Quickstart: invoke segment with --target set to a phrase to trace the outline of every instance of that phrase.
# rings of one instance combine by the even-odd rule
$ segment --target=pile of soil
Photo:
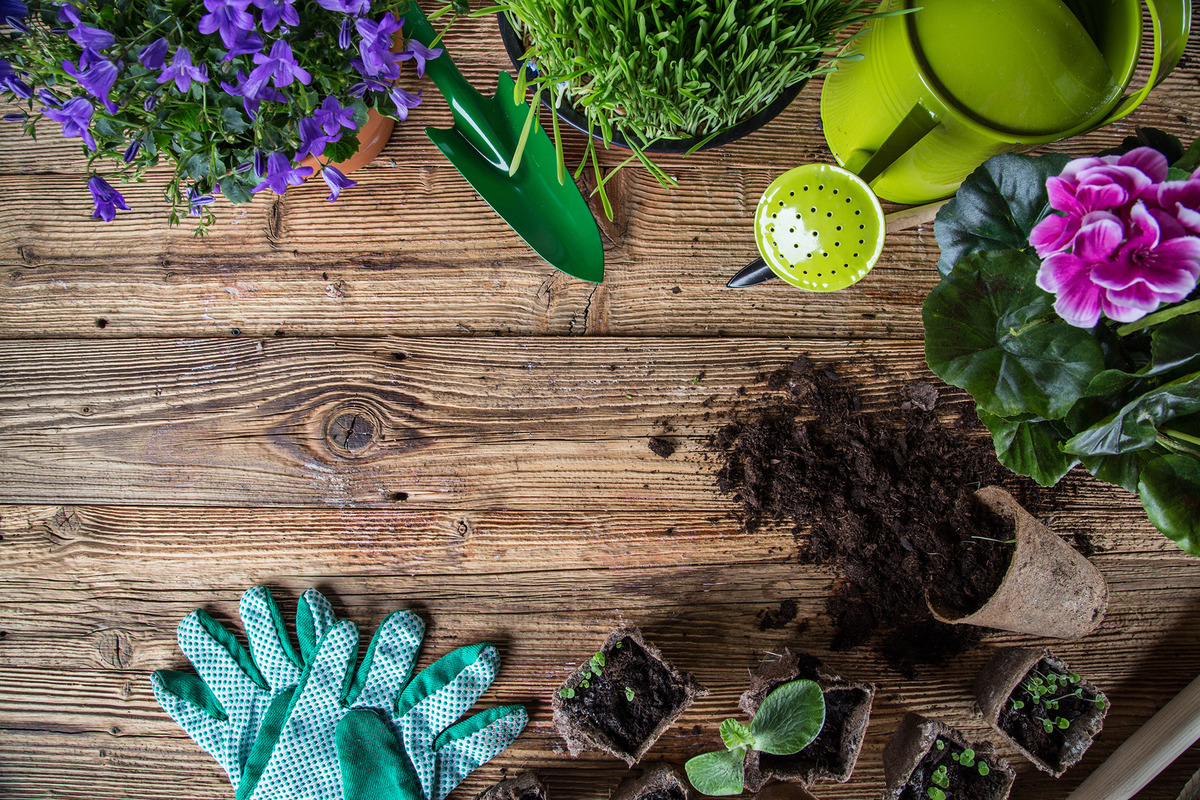
[[[781,398],[720,430],[711,443],[724,457],[717,476],[718,488],[739,500],[747,530],[771,520],[794,524],[803,562],[832,566],[842,576],[826,605],[834,626],[833,650],[844,650],[863,645],[879,631],[881,652],[892,666],[909,677],[918,663],[939,663],[979,641],[979,628],[941,624],[928,613],[924,592],[933,586],[964,611],[976,610],[1000,583],[1009,562],[1012,546],[989,539],[1012,539],[970,497],[980,486],[1003,481],[1015,490],[1013,476],[998,463],[988,437],[965,433],[981,427],[969,404],[945,421],[934,411],[939,391],[927,383],[906,387],[894,408],[863,413],[861,397],[851,384],[829,369],[814,367],[804,357],[767,377],[768,387],[783,393]]]

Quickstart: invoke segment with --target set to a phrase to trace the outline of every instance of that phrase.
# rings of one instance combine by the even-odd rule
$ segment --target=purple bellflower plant
[[[442,53],[405,38],[404,15],[410,0],[208,0],[182,4],[169,0],[0,0],[0,101],[5,102],[0,124],[21,124],[30,136],[45,120],[60,126],[63,137],[80,139],[88,159],[89,185],[97,218],[108,222],[130,206],[108,180],[143,181],[149,168],[166,161],[175,167],[164,194],[170,204],[169,225],[192,217],[197,236],[210,229],[223,202],[246,203],[263,190],[281,194],[319,172],[330,190],[329,201],[357,184],[335,166],[358,151],[358,135],[371,113],[404,120],[422,97],[412,83],[423,76],[426,63]],[[461,1],[440,3],[430,18],[466,11]],[[113,165],[107,176],[95,174],[103,162]]]

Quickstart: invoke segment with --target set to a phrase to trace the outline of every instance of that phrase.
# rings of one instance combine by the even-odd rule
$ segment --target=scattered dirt
[[[798,613],[798,606],[795,600],[788,599],[782,602],[777,610],[769,609],[760,610],[756,616],[759,631],[774,630],[784,628],[795,619]]]
[[[673,455],[676,450],[676,445],[666,438],[660,437],[653,437],[648,440],[648,448],[655,454],[665,459]]]
[[[863,414],[861,396],[848,381],[800,356],[787,368],[763,377],[769,387],[785,396],[719,431],[711,445],[724,456],[717,478],[719,490],[738,499],[747,530],[771,520],[794,524],[803,562],[832,566],[841,576],[826,606],[834,626],[833,650],[858,647],[879,633],[879,648],[893,667],[910,677],[917,663],[940,663],[980,640],[980,629],[938,623],[929,613],[924,600],[926,587],[941,587],[964,608],[979,604],[998,584],[1008,564],[1010,545],[972,537],[1011,538],[988,533],[990,522],[980,516],[970,494],[983,485],[1002,482],[1021,499],[1028,487],[997,463],[989,438],[965,434],[981,428],[969,403],[956,413],[935,408],[939,392],[930,383],[907,386],[889,410]]]

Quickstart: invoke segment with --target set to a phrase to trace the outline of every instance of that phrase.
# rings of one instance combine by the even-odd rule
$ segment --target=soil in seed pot
[[[835,775],[845,771],[847,754],[842,747],[847,719],[867,698],[866,692],[856,687],[827,689],[823,694],[825,705],[825,720],[817,737],[807,746],[793,755],[776,755],[765,753],[760,754],[760,768],[764,773],[770,771],[790,771],[810,767]]]
[[[973,502],[972,492],[984,485],[1002,482],[1022,500],[1027,487],[999,464],[970,402],[948,410],[937,407],[938,390],[928,383],[909,386],[884,410],[864,412],[862,398],[853,385],[830,369],[813,365],[801,356],[789,367],[766,376],[768,387],[779,392],[778,399],[752,409],[717,433],[712,444],[723,456],[716,480],[721,491],[735,496],[748,531],[770,520],[794,524],[803,562],[831,566],[840,576],[826,605],[834,628],[832,648],[845,651],[875,639],[890,666],[911,677],[917,664],[938,664],[979,641],[981,629],[940,623],[927,611],[925,589],[936,589],[957,608],[976,610],[1000,583],[1010,559],[1011,545],[988,540],[1012,538]]]
[[[1066,675],[1043,658],[1030,670],[1010,695],[999,718],[999,726],[1029,751],[1055,769],[1062,769],[1068,731],[1055,726],[1047,733],[1041,719],[1048,718],[1055,722],[1059,718],[1065,718],[1071,726],[1079,719],[1099,713],[1095,702],[1097,694],[1086,686],[1079,686],[1080,696],[1073,695],[1074,687],[1056,694],[1058,706],[1057,710],[1047,710],[1035,706],[1022,687],[1035,675],[1044,677],[1050,674]],[[1026,704],[1020,709],[1014,708],[1014,700],[1021,700]]]
[[[607,650],[601,676],[593,676],[588,679],[589,687],[577,687],[575,696],[563,704],[563,708],[574,722],[586,721],[609,737],[612,743],[625,753],[633,755],[653,733],[664,717],[677,710],[686,697],[684,688],[675,683],[669,670],[632,639],[625,636],[617,646]],[[632,698],[626,690],[633,689]]]
[[[639,797],[638,800],[686,800],[684,792],[682,788],[676,785],[665,788],[657,788]]]
[[[935,785],[930,779],[939,766],[946,766],[949,788],[945,790],[946,797],[955,800],[991,800],[997,796],[1004,780],[1003,773],[997,770],[989,772],[987,776],[979,775],[977,763],[970,767],[963,767],[953,759],[952,753],[961,753],[960,749],[949,742],[941,751],[932,746],[913,771],[908,781],[903,787],[898,800],[929,800],[928,788]]]

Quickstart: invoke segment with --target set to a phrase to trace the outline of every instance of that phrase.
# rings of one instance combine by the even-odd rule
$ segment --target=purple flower
[[[95,206],[93,217],[101,219],[106,222],[111,222],[115,216],[116,209],[130,210],[128,205],[121,193],[117,191],[100,176],[94,176],[88,180],[88,187],[93,199]]]
[[[388,11],[377,23],[368,19],[358,19],[355,24],[360,35],[359,48],[359,57],[351,61],[353,67],[366,77],[381,77],[391,81],[399,77],[398,61],[402,58],[391,51],[392,35],[401,29],[402,20],[398,20]]]
[[[349,179],[337,169],[331,165],[325,165],[322,170],[321,175],[331,190],[331,194],[327,198],[329,202],[333,202],[337,200],[342,190],[355,186],[358,183]]]
[[[283,102],[288,102],[287,96],[268,86],[250,84],[244,72],[239,71],[237,75],[238,85],[232,85],[224,81],[219,84],[222,90],[233,96],[239,96],[243,98],[243,107],[249,117],[255,119],[262,101]]]
[[[1065,215],[1050,215],[1037,224],[1031,233],[1030,241],[1041,258],[1069,249],[1081,226],[1083,217],[1095,211],[1127,211],[1136,200],[1155,194],[1155,185],[1166,179],[1169,166],[1165,157],[1157,151],[1143,146],[1120,156],[1111,156],[1076,159],[1068,163],[1061,174],[1048,180],[1047,187],[1051,206]]]
[[[82,19],[76,6],[69,2],[65,2],[57,5],[57,19],[61,22],[68,22],[73,25],[78,26],[82,24]]]
[[[431,49],[426,47],[414,39],[410,39],[406,50],[398,56],[402,60],[414,59],[416,63],[416,69],[418,77],[424,76],[426,62],[429,60],[434,60],[442,54],[443,48],[435,48]]]
[[[406,121],[409,109],[417,107],[421,103],[420,90],[414,95],[409,93],[399,86],[395,86],[389,92],[389,96],[396,105],[396,116],[401,121]]]
[[[320,126],[314,118],[304,118],[299,121],[298,130],[301,141],[294,160],[299,161],[311,153],[314,157],[322,155],[326,144],[337,140],[340,136],[340,131],[337,137],[332,137],[324,135]]]
[[[342,107],[335,96],[327,96],[322,102],[321,106],[314,112],[314,118],[326,134],[330,136],[337,134],[340,128],[354,130],[357,126],[353,118],[353,109]]]
[[[78,68],[68,60],[62,61],[62,68],[77,81],[84,90],[101,101],[110,113],[116,113],[119,107],[107,98],[118,76],[120,65],[106,59],[100,59],[93,62],[84,69],[82,65]]]
[[[141,142],[138,140],[132,140],[125,150],[122,157],[125,164],[129,164],[135,159],[141,148]]]
[[[299,25],[299,14],[292,4],[295,0],[252,0],[255,6],[262,9],[262,26],[264,31],[269,32],[275,28],[281,20],[292,27]]]
[[[239,31],[252,31],[255,26],[254,17],[246,10],[251,0],[204,0],[204,6],[210,13],[203,15],[199,21],[198,28],[201,33],[208,34],[218,32],[226,47],[231,47],[237,39]]]
[[[277,194],[283,195],[289,185],[301,185],[305,177],[312,175],[313,170],[309,167],[293,167],[288,158],[283,153],[273,153],[268,157],[267,176],[250,191],[254,194],[269,188]]]
[[[267,175],[267,156],[265,152],[259,149],[255,149],[253,157],[253,167],[255,175],[261,180]]]
[[[189,187],[187,193],[187,198],[189,206],[189,216],[196,217],[200,216],[202,208],[215,202],[215,198],[210,194],[201,194],[197,193],[194,187]]]
[[[331,11],[339,12],[354,16],[361,16],[367,13],[370,8],[370,0],[318,0],[318,5],[322,8]]]
[[[138,54],[138,60],[141,65],[149,70],[156,70],[161,69],[164,64],[169,45],[167,38],[160,37],[150,44],[141,49]]]
[[[1160,183],[1157,188],[1157,193],[1152,206],[1173,215],[1189,234],[1200,234],[1200,169],[1185,181],[1172,181]]]
[[[56,108],[61,108],[63,104],[63,100],[57,96],[54,92],[47,88],[42,87],[38,90],[37,94],[42,103],[49,107]]]
[[[352,44],[352,30],[349,18],[345,18],[342,22],[339,32],[338,39],[338,45],[343,50],[349,49]]]
[[[4,89],[23,99],[29,99],[33,97],[33,92],[30,86],[21,79],[22,73],[17,73],[6,60],[0,59],[0,89]]]
[[[114,45],[115,37],[109,32],[99,28],[81,25],[77,25],[77,27],[68,32],[68,36],[83,48],[97,53]]]
[[[255,32],[239,32],[239,36],[232,45],[230,45],[222,61],[231,61],[235,58],[242,55],[259,53],[262,49],[264,45],[264,39]]]
[[[28,13],[28,8],[26,4],[20,0],[0,0],[0,21],[6,21],[15,28],[20,30],[24,30],[24,25],[20,22]]]
[[[150,112],[154,110],[158,103],[159,99],[157,95],[151,94],[146,99],[143,104],[143,107],[146,112]]]
[[[254,56],[254,62],[257,66],[252,70],[246,83],[244,89],[252,95],[258,96],[260,88],[265,86],[269,80],[273,80],[276,87],[288,86],[295,80],[304,85],[311,83],[311,75],[296,62],[291,47],[285,40],[275,40],[269,55],[259,53]]]
[[[157,83],[162,84],[173,80],[177,89],[181,94],[189,91],[192,81],[200,83],[207,83],[209,79],[206,72],[206,65],[202,64],[198,67],[193,66],[190,52],[185,47],[179,47],[175,53],[170,66],[163,69],[157,79]]]
[[[28,118],[26,114],[19,112],[13,112],[2,115],[5,122],[24,122]]]
[[[88,130],[94,110],[93,106],[86,98],[72,98],[59,109],[46,106],[42,112],[47,118],[62,124],[62,135],[67,138],[80,137],[89,149],[96,150],[96,142]]]

